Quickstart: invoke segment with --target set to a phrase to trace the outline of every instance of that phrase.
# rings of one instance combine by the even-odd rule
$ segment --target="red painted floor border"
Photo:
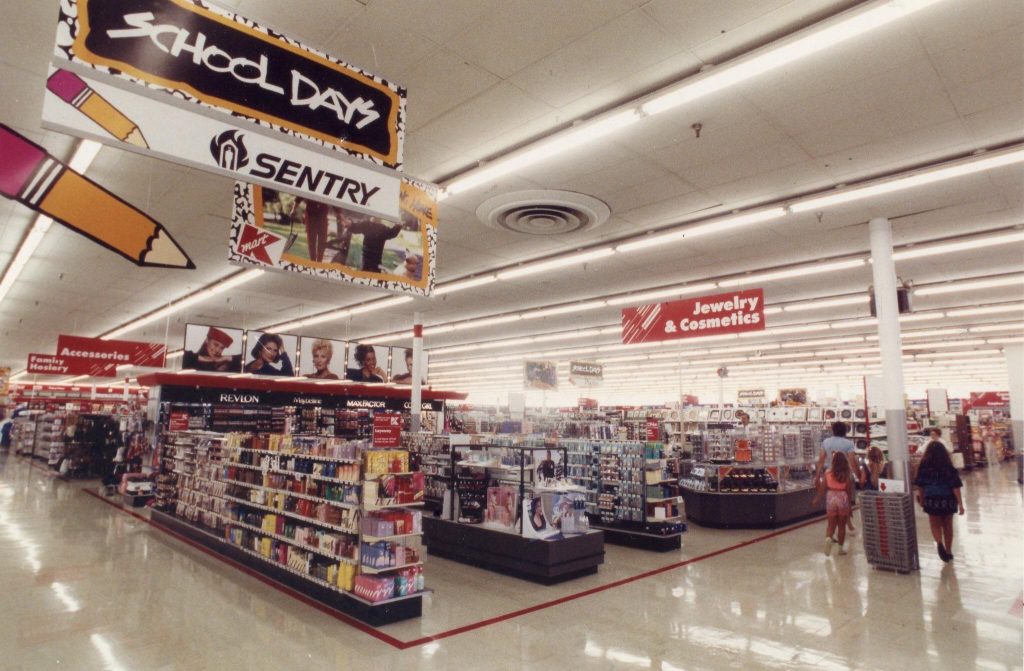
[[[206,554],[223,562],[266,584],[399,650],[405,650],[455,636],[612,589],[718,556],[825,521],[824,515],[717,550],[569,595],[434,634],[407,641],[400,640],[320,603],[291,588],[281,584],[256,571],[153,522],[148,518],[109,500],[88,488],[80,488],[81,491],[108,505],[145,523],[155,529],[171,536]]]

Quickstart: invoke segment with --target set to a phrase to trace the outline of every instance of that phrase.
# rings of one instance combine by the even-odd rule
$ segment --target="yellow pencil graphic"
[[[45,149],[31,142],[5,125],[0,125],[0,194],[17,201],[84,235],[139,265],[191,269],[195,266],[162,225],[48,154]]]
[[[89,86],[83,79],[66,70],[58,69],[47,79],[47,89],[63,100],[77,109],[116,138],[143,148],[150,147],[135,123]]]

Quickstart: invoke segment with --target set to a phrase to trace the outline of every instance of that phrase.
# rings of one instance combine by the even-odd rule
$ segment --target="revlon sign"
[[[627,344],[650,342],[762,330],[765,329],[763,289],[749,290],[622,309],[622,343]]]

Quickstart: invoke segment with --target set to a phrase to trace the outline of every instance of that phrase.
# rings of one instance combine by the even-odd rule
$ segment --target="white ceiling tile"
[[[957,86],[990,76],[1012,64],[1019,66],[1021,61],[1021,46],[1024,42],[1024,24],[1016,24],[994,33],[979,37],[969,42],[962,42],[930,53],[930,58],[935,68],[947,86]]]
[[[680,173],[689,182],[703,189],[727,183],[808,160],[808,154],[795,143],[788,140],[757,148],[744,153],[744,159],[740,161],[728,157],[723,160],[691,166]]]
[[[498,78],[446,49],[439,49],[406,72],[403,83],[408,89],[407,117],[409,121],[408,129],[413,132],[441,114],[457,107],[499,82]]]
[[[658,62],[675,51],[669,38],[641,11],[633,11],[601,27],[514,75],[511,81],[554,107],[559,107],[601,88],[610,83],[627,79],[634,73]]]
[[[964,122],[979,147],[990,146],[1008,142],[1020,142],[1024,133],[1024,100],[1019,100],[970,114],[964,117]]]

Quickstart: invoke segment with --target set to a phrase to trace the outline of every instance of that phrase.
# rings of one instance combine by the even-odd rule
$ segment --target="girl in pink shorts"
[[[853,477],[846,453],[834,452],[830,470],[825,474],[824,481],[826,492],[826,510],[828,522],[824,553],[829,556],[833,542],[839,544],[839,554],[846,554],[845,539],[847,524],[851,514],[851,503],[854,494]]]

